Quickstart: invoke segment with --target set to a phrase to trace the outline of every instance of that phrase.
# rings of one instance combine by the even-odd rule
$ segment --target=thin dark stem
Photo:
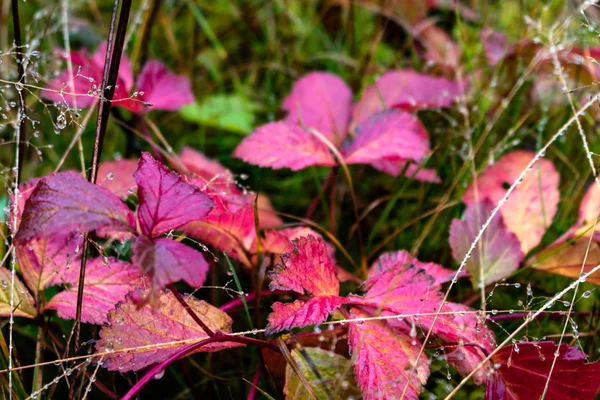
[[[96,133],[92,158],[91,168],[88,179],[92,184],[96,182],[104,138],[110,113],[111,103],[115,90],[129,17],[131,6],[131,0],[123,0],[120,10],[118,25],[115,32],[115,26],[119,4],[119,0],[115,0],[113,10],[110,27],[102,83],[102,87],[103,91],[101,100],[98,106],[98,117],[96,127]],[[74,331],[75,342],[73,343],[76,351],[79,347],[81,314],[83,299],[83,294],[89,234],[85,233],[84,240],[80,272],[78,284],[76,316]]]
[[[326,191],[330,184],[333,178],[334,174],[332,169],[329,174],[323,182],[322,186],[321,186],[320,190],[313,199],[310,204],[305,215],[305,219],[311,219],[318,205],[321,198],[322,193]]]
[[[214,337],[215,333],[200,319],[181,295],[177,289],[173,284],[169,284],[168,287],[178,301],[184,308],[190,316],[205,332],[209,337]]]
[[[249,345],[255,345],[259,347],[269,349],[275,352],[279,352],[279,348],[271,343],[261,340],[249,338],[242,336],[230,336],[219,332],[218,334],[199,342],[185,347],[162,362],[149,369],[147,373],[123,396],[122,400],[130,400],[158,373],[166,368],[172,363],[178,359],[202,347],[211,343],[224,342],[234,342]]]
[[[19,140],[17,144],[18,148],[18,158],[16,175],[16,182],[20,182],[22,169],[26,147],[26,108],[25,95],[22,90],[17,90],[19,101]],[[25,83],[25,74],[22,51],[23,47],[21,32],[20,20],[18,6],[18,0],[12,0],[11,4],[13,21],[14,34],[14,38],[16,49],[16,57],[19,76],[19,84],[22,85]]]

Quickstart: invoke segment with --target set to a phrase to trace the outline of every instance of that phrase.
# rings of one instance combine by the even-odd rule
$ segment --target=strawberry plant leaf
[[[524,177],[522,182],[518,184],[507,200],[500,209],[506,227],[518,237],[523,253],[526,253],[538,244],[555,215],[560,195],[558,190],[558,186],[560,177],[552,162],[546,159],[542,159],[533,166],[533,170]],[[469,205],[488,199],[496,206],[505,195],[509,186],[513,184],[535,155],[531,152],[518,150],[507,154],[502,157],[494,164],[485,170],[467,189],[463,196],[463,202]]]
[[[334,74],[326,72],[312,72],[305,75],[296,81],[290,93],[283,102],[282,109],[289,112],[285,120],[291,124],[295,124],[314,129],[326,136],[334,145],[340,145],[346,137],[352,106],[352,93],[350,89],[342,79]]]
[[[304,348],[300,350],[294,349],[291,353],[292,357],[302,374],[311,385],[314,392],[319,400],[358,398],[362,396],[353,377],[349,371],[353,368],[350,360],[333,352],[319,348]],[[285,375],[285,385],[283,391],[287,399],[308,400],[314,400],[313,395],[305,388],[304,384],[290,366],[286,364]],[[318,370],[318,376],[314,373]]]
[[[121,198],[125,199],[137,192],[137,184],[134,179],[133,176],[138,167],[138,161],[131,159],[121,159],[123,160],[110,161],[101,163],[99,167],[97,184],[108,189]]]
[[[516,271],[524,257],[519,240],[516,235],[506,229],[500,212],[492,220],[467,262],[466,267],[469,272],[473,286],[476,289],[498,281]],[[451,224],[449,241],[454,259],[459,263],[463,260],[476,236],[484,223],[491,214],[494,207],[488,199],[468,206],[462,220],[454,219]]]
[[[81,233],[102,228],[117,231],[131,231],[135,225],[133,214],[121,200],[107,189],[101,187],[88,182],[75,172],[68,171],[49,175],[41,179],[27,201],[18,232],[15,239],[18,242],[25,242],[36,237],[45,237],[77,230]]]
[[[384,159],[422,161],[430,150],[429,137],[424,127],[416,117],[406,112],[394,110],[376,114],[367,119],[356,128],[356,137],[344,149],[345,161],[349,164],[371,164]]]
[[[411,266],[426,271],[427,275],[434,279],[435,287],[439,288],[442,284],[447,282],[454,278],[456,271],[447,269],[438,264],[431,262],[421,262],[407,251],[402,250],[398,251],[382,253],[369,269],[368,274],[369,279],[365,283],[365,287],[370,288],[378,281],[382,278],[388,278],[391,276],[399,274],[407,267]],[[459,277],[465,276],[467,274],[461,273]]]
[[[589,238],[584,237],[573,243],[557,243],[545,249],[536,256],[536,260],[532,264],[533,269],[545,272],[564,276],[578,280],[582,272],[588,272],[598,265],[600,265],[600,246],[595,242],[590,242]],[[586,282],[600,285],[600,276],[596,273],[587,278]]]
[[[274,169],[289,168],[295,171],[314,165],[325,166],[332,166],[336,163],[327,146],[315,136],[301,127],[287,122],[272,122],[258,128],[250,135],[246,137],[234,151],[233,156],[251,164],[263,167],[270,167]]]
[[[13,315],[16,316],[31,318],[35,318],[36,314],[35,302],[25,285],[19,280],[17,276],[14,276],[13,307]],[[3,267],[0,267],[0,316],[5,317],[10,316],[11,306],[11,271]]]
[[[408,111],[430,108],[446,107],[452,104],[463,93],[463,89],[459,83],[445,78],[435,77],[406,69],[407,70],[394,70],[386,72],[364,91],[359,102],[354,106],[352,121],[355,126],[365,121],[371,116],[381,111],[391,108],[398,108]]]
[[[350,324],[348,340],[354,356],[354,370],[356,379],[362,390],[363,399],[370,400],[389,398],[401,398],[406,386],[405,399],[417,399],[422,387],[427,381],[429,374],[428,361],[426,357],[420,357],[417,365],[417,358],[422,344],[416,338],[396,329],[381,321],[368,320],[359,322],[351,322]],[[369,315],[353,309],[351,313],[352,318],[359,318],[368,317]],[[416,371],[411,375],[411,370],[416,366]]]
[[[136,239],[133,248],[133,253],[132,262],[139,267],[150,278],[153,293],[171,283],[183,280],[191,286],[197,288],[204,284],[209,268],[209,266],[202,253],[182,243],[166,238],[161,238],[151,239],[141,236]]]
[[[190,104],[194,102],[194,97],[191,88],[191,84],[188,78],[184,76],[174,74],[162,62],[155,60],[150,60],[144,64],[136,83],[136,90],[140,93],[139,98],[140,100],[151,104],[150,109],[170,111],[176,111],[186,104]]]
[[[135,180],[138,185],[138,194],[139,200],[138,217],[141,229],[146,236],[154,237],[180,227],[189,222],[204,218],[214,206],[214,202],[196,187],[185,182],[181,176],[175,172],[170,170],[156,160],[148,153],[143,153],[140,160],[138,169],[134,175]]]
[[[204,331],[192,318],[183,307],[171,293],[162,293],[158,300],[158,307],[155,308],[148,304],[140,308],[130,300],[119,304],[108,316],[108,326],[103,327],[99,334],[101,338],[96,345],[97,352],[102,353],[106,368],[113,371],[117,370],[122,372],[142,369],[150,365],[162,362],[192,342],[198,342],[209,337]],[[190,296],[185,296],[186,302],[195,313],[213,332],[230,333],[233,320],[224,312],[203,301]],[[215,342],[199,348],[197,352],[213,352],[228,348],[241,346],[239,343],[225,342]]]
[[[107,315],[110,310],[114,309],[116,304],[124,300],[127,294],[136,289],[142,277],[138,268],[127,262],[117,260],[111,257],[106,259],[100,257],[87,261],[82,308],[81,321],[94,324],[102,324],[107,322]],[[67,319],[75,319],[77,299],[77,284],[79,276],[79,264],[74,267],[63,271],[61,277],[64,283],[68,286],[67,290],[61,292],[55,295],[45,307],[45,309],[56,310],[60,318]]]
[[[494,371],[486,383],[486,400],[520,400],[541,398],[552,368],[552,373],[545,396],[546,400],[570,399],[591,400],[595,398],[600,390],[600,362],[585,363],[587,356],[577,348],[563,344],[559,347],[553,342],[546,341],[537,343],[519,343],[517,352],[516,345],[504,346],[493,357]],[[554,365],[555,353],[559,354]]]
[[[268,317],[268,324],[266,328],[266,333],[270,335],[276,332],[314,325],[318,325],[327,320],[328,316],[346,302],[345,298],[337,296],[316,296],[307,301],[297,300],[292,303],[287,303],[275,302],[272,306],[273,311]]]

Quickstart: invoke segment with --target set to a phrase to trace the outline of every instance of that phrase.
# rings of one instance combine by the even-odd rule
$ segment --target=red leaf
[[[473,287],[478,288],[498,281],[508,276],[518,268],[524,256],[521,250],[519,241],[515,234],[507,230],[501,214],[497,214],[491,222],[467,262],[466,267],[471,276]],[[454,259],[460,264],[463,260],[476,236],[479,232],[483,224],[491,214],[494,207],[492,203],[487,199],[481,202],[468,205],[462,220],[454,219],[451,224],[449,241]]]
[[[544,398],[550,400],[576,399],[581,400],[593,400],[600,390],[600,362],[586,364],[586,355],[578,349],[564,344],[559,347],[553,342],[546,341],[537,343],[522,343],[501,348],[492,358],[495,370],[488,380],[486,386],[486,400],[514,400],[537,399],[541,398],[557,351],[559,355],[556,360],[547,391]]]
[[[298,328],[313,325],[318,325],[327,320],[328,316],[345,302],[345,298],[337,296],[320,296],[311,298],[307,301],[297,300],[292,303],[285,304],[278,301],[272,305],[273,312],[268,317],[268,324],[265,332],[269,335],[282,330],[289,330],[296,327]]]
[[[337,146],[343,142],[347,133],[352,104],[352,92],[345,82],[335,74],[324,72],[312,72],[305,75],[295,83],[290,94],[284,101],[282,107],[288,114],[285,120],[292,124],[297,124],[317,130]]]
[[[556,212],[560,194],[558,190],[559,175],[551,161],[542,158],[525,177],[522,182],[518,185],[500,209],[506,227],[518,237],[523,253],[526,253],[538,244],[552,220]],[[496,206],[505,195],[507,188],[517,180],[521,172],[527,168],[527,164],[534,158],[534,153],[526,151],[515,151],[505,155],[490,167],[469,186],[463,196],[463,201],[468,205],[478,202],[484,199],[488,199]]]
[[[209,337],[190,316],[173,295],[164,292],[159,299],[159,307],[153,308],[150,304],[139,308],[131,301],[120,303],[115,310],[111,311],[108,318],[109,322],[107,327],[103,327],[99,334],[101,338],[96,345],[97,353],[103,353],[103,360],[107,369],[122,372],[142,369],[152,364],[160,363],[165,360],[188,344],[198,342]],[[214,332],[231,333],[232,319],[225,313],[205,302],[186,295],[186,301],[199,318]],[[241,346],[237,343],[227,342],[215,342],[202,347],[197,352],[213,352],[228,348]]]
[[[373,164],[383,159],[398,160],[407,160],[422,161],[430,150],[429,137],[424,127],[416,117],[403,111],[390,111],[374,115],[358,126],[356,137],[344,150],[345,161],[349,164]]]
[[[191,286],[197,288],[203,285],[205,281],[209,266],[204,257],[200,252],[179,242],[166,238],[159,238],[151,240],[145,237],[138,237],[134,243],[132,260],[134,264],[140,267],[144,273],[150,277],[153,291],[159,290],[171,283],[183,280]]]
[[[100,257],[87,261],[82,308],[81,321],[94,324],[101,324],[107,322],[107,315],[109,311],[115,308],[116,304],[124,300],[127,294],[135,289],[141,278],[140,270],[129,263],[111,258],[104,260]],[[55,295],[46,306],[45,309],[56,310],[59,316],[64,319],[72,319],[76,318],[77,288],[80,267],[78,263],[74,268],[64,270],[60,277],[70,288]]]
[[[258,128],[243,140],[233,153],[234,157],[239,158],[251,164],[277,169],[284,168],[289,168],[293,170],[300,170],[312,165],[331,166],[337,164],[327,146],[314,135],[299,126],[284,122],[272,122]]]
[[[24,280],[33,293],[36,294],[48,287],[53,285],[60,284],[62,280],[62,275],[73,266],[79,264],[83,242],[83,234],[75,233],[69,234],[56,234],[46,238],[36,238],[24,243],[16,243],[17,258]]]
[[[118,196],[125,199],[134,194],[137,189],[137,184],[135,181],[133,176],[138,167],[138,163],[136,160],[128,159],[121,160],[112,161],[100,163],[98,174],[97,184],[108,189]]]
[[[212,191],[221,193],[225,192],[229,195],[240,195],[241,191],[235,184],[235,179],[232,173],[217,161],[210,159],[203,154],[189,147],[184,147],[179,156],[181,162],[192,176],[203,181],[202,185],[197,185],[202,190],[206,188]]]
[[[351,322],[349,330],[349,341],[355,361],[354,371],[357,381],[361,387],[364,400],[373,400],[401,398],[407,385],[404,399],[417,399],[422,387],[427,381],[429,374],[428,359],[422,355],[416,365],[418,355],[422,344],[416,338],[393,328],[381,321],[372,321]],[[361,318],[371,316],[353,309],[351,313],[352,318]],[[416,371],[411,375],[411,371],[417,364]]]
[[[360,100],[355,106],[353,112],[353,124],[360,124],[376,113],[391,108],[399,108],[409,111],[428,108],[446,107],[452,104],[462,94],[463,90],[458,82],[452,81],[445,78],[440,78],[418,73],[411,70],[393,70],[385,73],[372,85],[365,90]]]
[[[308,294],[316,296],[337,296],[339,292],[339,282],[336,276],[334,260],[330,257],[326,243],[321,239],[311,235],[294,240],[294,250],[281,256],[283,262],[268,274],[272,281],[269,286],[271,290],[285,290],[294,291],[300,294]]]
[[[139,200],[138,217],[142,231],[146,236],[154,237],[180,227],[189,222],[202,219],[208,214],[214,205],[213,201],[196,187],[185,182],[181,176],[175,172],[170,170],[156,160],[148,153],[143,153],[139,163],[138,171],[133,175],[139,187],[138,194]]]
[[[253,210],[251,206],[246,206],[234,214],[228,211],[215,215],[211,214],[205,220],[192,222],[183,227],[183,231],[189,235],[202,242],[212,246],[217,250],[226,252],[228,256],[238,260],[248,267],[252,267],[252,262],[248,257],[248,253],[253,253],[256,245],[256,234]]]
[[[133,214],[122,201],[107,189],[101,187],[88,182],[75,172],[69,171],[48,175],[39,182],[26,203],[20,227],[15,240],[23,243],[35,237],[46,237],[78,230],[82,233],[100,228],[118,231],[131,231],[135,225]]]
[[[144,93],[139,96],[142,101],[151,103],[150,109],[173,111],[180,109],[183,105],[193,103],[194,99],[189,79],[184,76],[173,74],[162,62],[155,60],[149,60],[143,67],[137,80],[136,90]]]

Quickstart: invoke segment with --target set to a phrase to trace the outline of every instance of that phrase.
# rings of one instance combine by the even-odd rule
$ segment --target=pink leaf
[[[356,137],[349,145],[345,147],[343,153],[347,164],[372,164],[384,159],[422,161],[430,150],[428,134],[423,126],[415,116],[402,111],[390,111],[377,114],[371,117],[356,128]]]
[[[268,196],[262,193],[258,193],[256,198],[259,223],[260,229],[272,229],[281,226],[283,222],[276,212]],[[254,195],[250,198],[254,201]]]
[[[27,242],[16,244],[17,258],[24,280],[30,289],[36,294],[48,287],[54,285],[61,283],[63,274],[70,269],[71,266],[79,264],[80,257],[83,243],[83,235],[79,233],[71,233],[63,234],[59,233],[45,238],[35,238]]]
[[[31,295],[23,283],[15,275],[14,280],[13,302],[12,305],[13,315],[20,317],[34,318],[36,314],[35,302]],[[5,268],[0,266],[0,317],[8,317],[11,313],[11,279],[12,281],[11,271]]]
[[[351,322],[349,332],[349,342],[355,361],[354,371],[357,381],[361,387],[364,400],[372,400],[400,398],[404,395],[405,400],[417,399],[429,375],[428,361],[426,357],[421,356],[417,365],[417,358],[422,345],[416,338],[393,328],[381,321],[367,321],[361,322]],[[352,318],[361,318],[371,316],[353,309],[351,313]],[[415,371],[411,374],[412,369],[416,367]]]
[[[551,161],[542,158],[518,185],[500,209],[506,227],[518,237],[523,253],[527,253],[539,243],[547,228],[551,223],[556,212],[560,194],[558,190],[559,175]],[[517,180],[521,172],[526,169],[528,164],[534,157],[533,153],[526,151],[515,151],[505,155],[490,167],[469,186],[463,196],[463,201],[468,205],[487,199],[496,205],[501,201],[510,185]]]
[[[474,288],[480,288],[482,284],[486,286],[508,276],[517,269],[524,257],[519,241],[515,234],[507,230],[503,221],[501,214],[497,214],[491,222],[467,262],[466,267],[470,274]],[[476,236],[479,232],[483,224],[491,214],[495,206],[487,199],[481,202],[468,205],[462,220],[454,219],[451,224],[449,241],[454,259],[461,264]]]
[[[152,103],[151,109],[170,111],[175,111],[181,108],[183,105],[193,103],[194,99],[189,79],[184,76],[173,74],[162,62],[155,60],[151,60],[144,64],[137,81],[136,91],[144,93],[139,96],[142,101]]]
[[[129,92],[133,86],[133,69],[131,63],[127,57],[125,53],[123,53],[121,58],[118,76],[118,84],[121,84],[122,88],[125,92]],[[99,45],[96,51],[93,56],[92,62],[96,65],[102,72],[104,67],[107,47],[108,44],[107,41],[102,41]]]
[[[202,242],[210,245],[220,251],[226,252],[228,256],[236,259],[243,263],[246,267],[251,267],[252,263],[248,257],[248,253],[253,253],[256,245],[256,234],[253,210],[251,206],[246,206],[234,214],[228,211],[215,215],[211,214],[205,220],[192,222],[183,227],[183,231]]]
[[[159,307],[155,308],[148,304],[140,308],[131,301],[120,303],[115,310],[111,311],[108,318],[109,325],[102,328],[100,335],[101,339],[96,345],[97,352],[102,353],[105,366],[110,370],[123,372],[142,369],[150,365],[162,362],[192,342],[198,342],[209,337],[190,316],[172,294],[163,293],[158,300]],[[214,332],[231,333],[232,319],[225,313],[205,302],[186,295],[186,301],[199,318]],[[228,348],[241,346],[237,343],[227,342],[210,343],[200,348],[198,352],[213,352]]]
[[[585,194],[581,202],[579,210],[578,219],[573,229],[573,236],[578,236],[583,235],[587,237],[600,231],[600,223],[596,222],[600,215],[600,189],[594,181]]]
[[[179,242],[166,238],[159,238],[151,240],[145,237],[138,237],[133,247],[133,263],[141,268],[145,274],[149,276],[151,280],[151,284],[154,291],[161,289],[171,283],[183,280],[191,286],[197,288],[203,285],[205,281],[209,266],[204,257],[200,252]]]
[[[593,400],[600,391],[600,362],[586,363],[586,354],[576,348],[563,344],[559,347],[555,343],[547,341],[535,343],[520,343],[501,348],[492,358],[495,366],[499,366],[489,378],[486,385],[485,400],[521,400],[542,398],[551,369],[552,373],[544,399],[549,400],[575,399],[582,400]],[[554,357],[556,351],[559,357]]]
[[[203,180],[203,185],[198,185],[201,190],[205,186],[215,192],[225,192],[228,194],[234,194],[238,195],[242,193],[235,184],[235,178],[232,172],[227,169],[217,161],[210,159],[203,154],[189,147],[184,147],[179,156],[181,162],[192,176]]]
[[[411,162],[406,169],[404,176],[409,177],[414,177],[414,179],[426,182],[440,183],[440,180],[435,169],[422,168],[418,165]],[[400,159],[382,159],[371,163],[371,166],[377,169],[393,176],[399,176],[405,169],[408,160]]]
[[[512,52],[514,46],[510,45],[506,36],[502,33],[489,28],[483,28],[480,33],[480,39],[483,44],[487,60],[489,65],[494,66],[506,56],[511,50]]]
[[[41,180],[27,201],[18,233],[15,240],[23,243],[35,237],[45,237],[77,230],[81,233],[101,228],[119,231],[131,231],[135,225],[133,214],[122,201],[107,189],[101,187],[88,182],[75,172],[68,171],[49,175]]]
[[[340,145],[346,137],[350,117],[352,102],[352,92],[345,82],[335,74],[324,72],[312,72],[305,75],[295,83],[290,94],[284,101],[282,107],[288,114],[285,120],[292,124],[297,124],[317,130],[328,138],[334,145]]]
[[[409,111],[428,108],[447,107],[460,97],[464,90],[459,83],[445,78],[440,78],[418,73],[411,70],[393,70],[385,73],[372,85],[365,90],[359,102],[355,105],[353,113],[353,124],[357,125],[365,121],[371,116],[381,111],[391,108],[398,108]]]
[[[311,298],[307,301],[297,300],[292,303],[285,304],[278,301],[272,305],[273,312],[268,317],[268,324],[265,332],[269,335],[282,330],[289,330],[296,327],[298,328],[313,325],[318,325],[327,320],[328,316],[345,302],[345,298],[337,296],[320,296]]]
[[[136,160],[128,159],[124,159],[122,160],[110,161],[101,163],[98,172],[97,184],[108,189],[118,196],[125,199],[136,192],[137,186],[133,176],[138,167],[138,163]]]
[[[101,324],[107,322],[107,315],[109,311],[115,308],[116,304],[124,300],[127,294],[136,288],[141,276],[139,269],[129,263],[111,258],[104,260],[100,257],[87,261],[83,299],[81,321],[94,324]],[[77,284],[79,276],[79,263],[72,268],[64,271],[61,277],[68,286],[68,289],[59,293],[52,298],[45,308],[55,310],[62,319],[74,319],[76,315],[77,293]]]
[[[272,280],[269,286],[271,290],[287,290],[294,291],[300,294],[308,294],[316,296],[337,296],[339,293],[339,282],[335,273],[335,265],[334,260],[330,257],[326,244],[322,239],[310,235],[294,240],[294,248],[291,252],[287,253],[282,256],[282,263],[269,273],[269,276]]]
[[[233,153],[234,157],[239,158],[251,164],[277,169],[284,168],[289,168],[293,170],[300,170],[312,165],[331,166],[337,164],[327,146],[316,137],[299,126],[284,122],[272,122],[258,128],[243,140]]]
[[[138,194],[139,200],[138,217],[142,231],[149,237],[154,237],[180,227],[189,222],[202,219],[208,214],[214,205],[213,201],[196,187],[186,183],[180,175],[170,170],[156,160],[149,153],[143,153],[139,163],[138,171],[133,175],[139,187]]]

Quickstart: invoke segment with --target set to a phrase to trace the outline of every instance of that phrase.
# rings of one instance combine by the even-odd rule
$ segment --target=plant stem
[[[275,352],[279,352],[279,348],[276,346],[268,342],[256,339],[249,338],[242,336],[232,336],[220,333],[218,333],[214,336],[206,339],[202,341],[185,347],[162,362],[149,369],[147,373],[123,396],[122,400],[130,400],[159,372],[163,370],[176,360],[202,347],[211,343],[224,342],[233,342],[256,346],[269,349]]]
[[[191,308],[189,305],[181,295],[177,289],[173,284],[169,284],[168,287],[178,301],[184,308],[191,317],[205,332],[209,337],[214,337],[215,333],[203,322]]]
[[[219,307],[220,311],[228,312],[236,308],[244,306],[244,302],[241,297],[228,302]],[[245,298],[246,303],[253,300],[257,297],[257,293],[249,293]],[[260,297],[269,296],[272,292],[269,290],[262,290],[260,293]]]
[[[111,103],[115,90],[124,42],[131,6],[131,0],[123,0],[120,10],[118,25],[115,32],[115,26],[119,4],[119,0],[115,0],[113,10],[110,27],[103,74],[102,85],[102,96],[98,106],[98,115],[96,127],[96,133],[92,158],[91,168],[88,179],[92,184],[96,182],[103,143],[110,113]],[[79,347],[81,316],[85,275],[85,271],[87,255],[89,234],[87,232],[84,237],[77,296],[76,317],[74,331],[74,346],[76,352]]]

